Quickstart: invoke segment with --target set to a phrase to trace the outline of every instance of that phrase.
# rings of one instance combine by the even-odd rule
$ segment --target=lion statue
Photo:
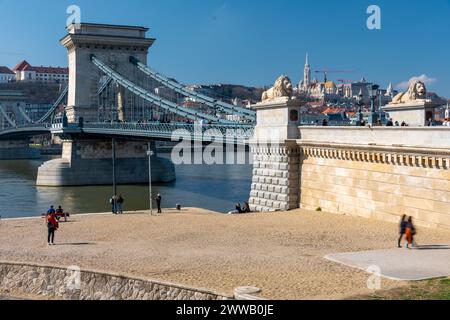
[[[393,98],[392,104],[396,104],[405,103],[420,99],[425,99],[427,91],[424,83],[418,80],[416,80],[410,84],[408,91],[403,93],[400,93]]]
[[[280,76],[276,81],[273,87],[262,94],[262,101],[273,100],[277,98],[284,97],[291,97],[293,93],[293,88],[291,80],[286,76]]]

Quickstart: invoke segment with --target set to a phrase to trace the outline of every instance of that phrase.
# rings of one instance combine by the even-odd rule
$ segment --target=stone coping
[[[427,148],[411,146],[401,145],[393,145],[371,144],[373,143],[365,144],[342,143],[324,142],[319,142],[299,139],[296,143],[300,146],[320,147],[327,148],[331,148],[348,149],[370,151],[385,151],[390,152],[405,153],[422,154],[431,155],[450,156],[450,150],[446,148]]]
[[[339,129],[337,130],[358,131],[376,130],[385,131],[421,131],[425,130],[430,131],[436,130],[441,131],[450,131],[450,127],[440,126],[430,126],[432,127],[424,126],[417,126],[399,127],[391,126],[393,127],[379,126],[368,127],[358,126],[298,126],[299,130],[303,129],[326,130],[334,130]]]
[[[83,269],[79,271],[82,273],[88,273],[97,275],[110,277],[114,277],[127,280],[134,280],[146,282],[149,282],[153,284],[168,287],[194,292],[207,295],[212,295],[221,298],[233,300],[235,298],[229,295],[215,292],[210,290],[198,288],[194,288],[187,286],[179,284],[150,279],[142,277],[125,275],[113,272],[108,272],[92,269]],[[50,269],[54,269],[62,271],[67,271],[68,267],[57,266],[53,265],[27,262],[16,262],[6,261],[0,260],[0,265],[6,265],[18,267],[34,267],[39,268]]]

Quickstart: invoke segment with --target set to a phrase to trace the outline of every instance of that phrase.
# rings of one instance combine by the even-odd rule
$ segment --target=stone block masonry
[[[0,143],[0,160],[15,160],[36,159],[40,159],[41,155],[39,150],[31,148],[28,141],[22,140],[2,140]]]
[[[76,285],[76,275],[67,269],[58,267],[29,264],[10,263],[0,261],[0,293],[40,296],[56,299],[67,300],[228,300],[233,298],[225,295],[205,290],[192,288],[184,286],[145,279],[134,278],[113,274],[82,270],[79,274],[80,278],[79,289]]]
[[[299,194],[298,185],[299,187],[299,149],[297,145],[287,143],[279,146],[263,147],[256,145],[252,146],[252,152],[254,155],[254,161],[253,178],[249,203],[252,211],[283,211],[298,208]]]
[[[387,150],[379,147],[363,148],[344,146],[336,146],[305,143],[302,147],[300,194],[300,204],[302,208],[311,209],[321,208],[325,211],[333,213],[347,214],[394,222],[398,222],[400,215],[404,214],[414,217],[417,225],[450,229],[450,152],[443,150],[439,153],[416,149],[410,150],[403,147]]]
[[[287,98],[254,105],[257,112],[257,124],[253,140],[263,144],[275,140],[279,142],[276,147],[259,147],[256,143],[252,149],[254,156],[254,167],[250,201],[251,209],[255,211],[271,211],[295,209],[299,207],[312,210],[320,209],[326,212],[359,216],[397,223],[403,214],[413,217],[418,226],[450,229],[450,128],[441,127],[298,127],[298,113],[299,101]]]
[[[112,148],[111,141],[97,140],[79,140],[75,141],[64,141],[63,148],[62,158],[49,161],[44,163],[38,170],[37,186],[51,186],[56,187],[67,186],[107,185],[112,184]],[[124,142],[118,141],[116,144],[116,180],[118,184],[133,184],[148,183],[149,176],[148,171],[147,143],[128,141]],[[156,152],[152,159],[152,182],[170,182],[176,179],[174,166],[171,160],[157,157]]]
[[[135,66],[128,62],[131,54],[143,62],[147,62],[148,49],[153,45],[154,39],[146,38],[147,28],[130,26],[118,26],[84,23],[69,26],[67,34],[60,42],[68,51],[69,75],[68,105],[66,111],[69,123],[77,123],[81,116],[85,122],[98,121],[98,87],[102,74],[89,59],[93,54],[127,78],[137,82],[137,75]],[[125,114],[131,111],[131,107],[125,106]]]

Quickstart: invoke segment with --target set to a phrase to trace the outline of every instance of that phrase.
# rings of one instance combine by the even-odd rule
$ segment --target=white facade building
[[[0,66],[0,83],[5,83],[13,81],[16,79],[16,76],[14,72],[7,67],[3,66]]]
[[[17,65],[13,70],[15,72],[17,81],[29,81],[48,82],[67,83],[69,79],[69,72],[68,68],[52,67],[39,67],[31,66],[28,62],[24,60]]]

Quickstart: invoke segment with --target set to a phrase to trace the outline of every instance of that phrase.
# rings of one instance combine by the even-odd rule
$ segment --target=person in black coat
[[[399,227],[399,232],[398,247],[402,249],[401,242],[402,241],[404,234],[405,236],[407,224],[406,215],[402,215],[402,216]]]
[[[162,203],[162,198],[160,194],[158,194],[155,200],[156,200],[157,207],[158,209],[158,213],[162,213],[161,205]]]

